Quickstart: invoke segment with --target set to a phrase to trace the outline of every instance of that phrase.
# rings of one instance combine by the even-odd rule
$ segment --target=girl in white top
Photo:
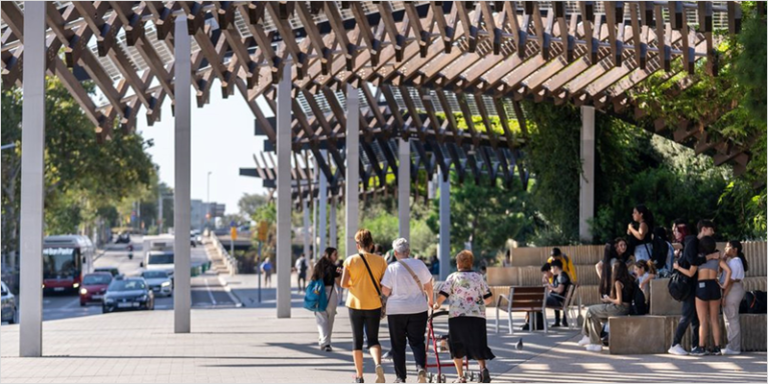
[[[741,350],[741,342],[739,312],[739,307],[745,293],[742,282],[745,276],[745,271],[748,271],[748,264],[742,250],[742,244],[738,241],[729,241],[726,246],[724,256],[731,271],[730,279],[726,280],[726,274],[722,273],[720,279],[720,283],[724,291],[722,305],[727,336],[728,343],[722,353],[726,355],[734,354],[732,355],[740,354]]]

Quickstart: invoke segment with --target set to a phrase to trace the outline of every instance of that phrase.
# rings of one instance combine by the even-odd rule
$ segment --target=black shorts
[[[696,290],[695,295],[697,299],[704,301],[711,301],[720,300],[722,297],[721,289],[719,285],[716,280],[713,279],[709,280],[698,281],[696,284]]]

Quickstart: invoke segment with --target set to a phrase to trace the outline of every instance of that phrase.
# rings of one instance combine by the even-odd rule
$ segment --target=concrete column
[[[291,63],[286,63],[283,69],[283,77],[278,85],[277,100],[277,224],[277,241],[276,246],[277,262],[277,318],[291,318],[291,266],[292,262],[291,247],[291,145],[292,138],[291,133],[291,102]]]
[[[332,197],[331,200],[330,221],[329,240],[329,246],[336,248],[338,247],[337,236],[337,217],[336,213],[337,209],[337,197]]]
[[[174,137],[175,153],[174,218],[174,305],[175,333],[189,333],[191,329],[190,320],[191,298],[191,266],[190,243],[189,239],[191,215],[190,194],[191,170],[191,88],[191,39],[187,32],[187,16],[180,15],[175,18],[175,84],[174,88],[175,96],[175,128]]]
[[[309,263],[310,259],[310,249],[311,237],[311,224],[310,217],[309,204],[307,199],[303,199],[302,203],[303,207],[303,216],[304,234],[303,239],[304,251],[303,251],[308,263]]]
[[[410,142],[400,138],[398,149],[399,166],[398,167],[398,208],[399,230],[399,236],[410,241],[410,183],[411,179],[410,170]]]
[[[346,199],[345,209],[346,215],[346,229],[345,233],[346,239],[346,251],[347,255],[352,255],[356,253],[356,245],[354,237],[358,229],[359,191],[359,115],[360,111],[359,104],[359,90],[350,84],[347,84],[347,106],[346,159],[347,163],[345,179],[345,183],[346,191],[345,195]]]
[[[444,281],[450,273],[451,269],[450,262],[451,258],[450,239],[450,180],[448,174],[439,173],[438,176],[440,184],[439,189],[440,193],[439,210],[439,218],[440,224],[439,234],[440,236],[438,253],[439,251],[439,280]]]
[[[44,206],[44,158],[45,136],[45,77],[46,55],[45,31],[46,2],[26,2],[24,12],[24,42],[22,130],[20,226],[20,303],[20,347],[19,352],[21,357],[42,357],[42,293]]]
[[[319,246],[315,253],[317,258],[321,257],[327,246],[327,202],[328,198],[327,193],[327,180],[325,174],[318,167],[319,176],[318,207],[319,205],[318,222],[319,220],[318,226]],[[326,157],[326,151],[322,150],[321,152],[324,160]]]
[[[580,177],[579,214],[579,235],[582,240],[587,241],[592,241],[592,236],[588,221],[593,218],[595,209],[594,205],[595,173],[595,108],[592,106],[581,106],[582,125],[581,134],[581,147],[580,151],[582,162],[582,177]]]

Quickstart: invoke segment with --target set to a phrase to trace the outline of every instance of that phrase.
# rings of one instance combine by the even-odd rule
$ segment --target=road
[[[192,297],[192,304],[194,308],[205,308],[209,309],[224,308],[233,308],[236,304],[232,296],[224,290],[216,274],[210,271],[202,275],[193,277],[191,281]],[[84,307],[80,307],[78,295],[45,295],[43,305],[43,321],[85,316],[101,315],[101,306],[97,303],[92,303]],[[129,260],[127,256],[126,245],[122,244],[118,245],[113,244],[109,245],[105,253],[96,259],[94,263],[95,267],[117,267],[120,272],[126,276],[139,276],[143,269],[140,265],[143,253],[141,250],[142,236],[131,236],[135,251],[133,260]],[[173,308],[173,297],[155,297],[155,310],[169,310]],[[208,260],[203,247],[199,246],[191,249],[192,265]]]

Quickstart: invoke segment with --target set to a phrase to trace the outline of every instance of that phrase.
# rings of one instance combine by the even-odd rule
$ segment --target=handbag
[[[674,299],[678,301],[683,301],[688,298],[692,291],[690,282],[691,280],[690,278],[679,271],[675,270],[672,274],[670,279],[668,283],[668,288],[670,295]]]
[[[386,307],[387,297],[382,294],[378,284],[375,279],[365,257],[362,251],[359,255],[363,261],[368,272],[372,282],[380,299],[381,303],[381,313],[380,318],[383,319],[386,315]]]

